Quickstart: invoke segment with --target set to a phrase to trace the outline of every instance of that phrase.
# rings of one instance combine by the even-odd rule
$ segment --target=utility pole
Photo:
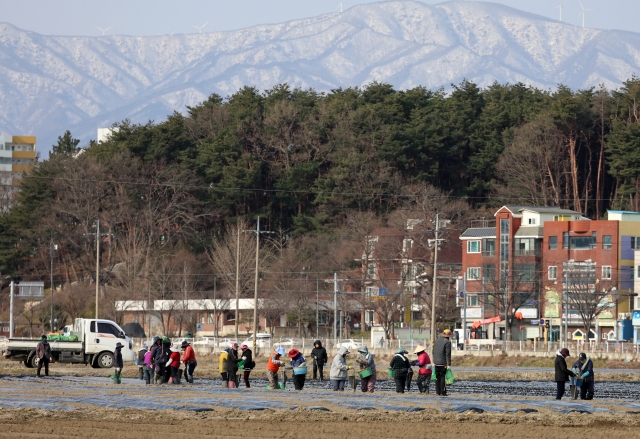
[[[260,218],[258,215],[257,219],[256,236],[256,249],[255,272],[254,297],[253,324],[253,352],[255,353],[257,350],[257,341],[258,323],[257,312],[258,304],[257,306],[258,294],[258,281],[259,259],[259,248],[260,226]]]
[[[467,315],[467,300],[466,277],[466,273],[463,273],[463,332],[462,330],[463,336],[463,350],[466,350],[466,337]]]
[[[334,273],[334,311],[333,328],[334,342],[334,346],[337,342],[337,296],[338,288],[337,273]]]
[[[431,316],[431,342],[433,347],[435,340],[435,316],[437,281],[437,263],[438,257],[439,235],[439,216],[440,215],[436,214],[436,222],[435,235],[434,246],[435,244],[434,253],[433,273],[432,290],[432,298],[431,305],[432,309]]]
[[[217,340],[218,334],[218,328],[217,307],[217,277],[214,277],[214,297],[213,301],[214,307],[214,338],[216,338]]]
[[[9,339],[13,338],[14,334],[14,297],[15,281],[11,278],[10,285],[10,311],[9,334]]]
[[[239,275],[240,241],[240,230],[238,226],[237,235],[238,233],[237,240],[236,263],[236,290],[235,299],[236,303],[235,310],[235,338],[237,341],[239,336],[238,331],[239,303]]]
[[[316,282],[316,339],[320,338],[319,337],[319,281],[317,277]]]
[[[100,243],[101,239],[100,230],[100,222],[98,218],[97,222],[96,239],[96,286],[95,309],[95,319],[98,320],[99,310],[99,295],[100,273]]]
[[[51,287],[50,302],[50,327],[52,331],[53,325],[53,306],[54,282],[54,270],[53,266],[54,260],[54,253],[55,247],[53,241],[53,231],[51,232],[50,251],[50,281]]]

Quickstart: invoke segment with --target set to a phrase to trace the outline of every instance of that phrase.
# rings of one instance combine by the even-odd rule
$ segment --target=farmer
[[[227,368],[226,364],[228,360],[229,353],[232,349],[230,347],[226,347],[220,354],[219,361],[219,372],[221,376],[222,380],[222,387],[227,389],[228,385],[228,374],[226,370]]]
[[[419,358],[412,363],[419,368],[419,374],[417,380],[417,385],[419,390],[421,394],[429,394],[431,377],[432,375],[432,367],[430,358],[426,351],[426,348],[423,346],[418,344],[414,352]]]
[[[594,393],[594,377],[592,360],[584,353],[579,353],[579,358],[572,367],[580,372],[579,378],[583,381],[581,388],[580,395],[581,400],[589,400],[593,399]]]
[[[341,347],[332,362],[330,372],[330,378],[332,385],[333,391],[343,391],[348,377],[348,370],[353,369],[353,367],[347,365],[346,361],[346,357],[349,353],[346,347]]]
[[[290,358],[290,365],[294,368],[302,367],[306,366],[306,361],[304,357],[299,350],[295,349],[291,349],[288,353],[288,357]],[[295,390],[303,390],[304,385],[306,377],[306,374],[295,374],[294,370],[293,378],[294,386]]]
[[[255,366],[255,363],[252,358],[252,350],[245,343],[241,347],[242,354],[241,360],[245,361],[244,362],[244,367],[243,378],[246,388],[250,388],[249,376],[252,370]]]
[[[171,353],[171,348],[172,344],[170,339],[166,336],[162,338],[162,348],[164,365],[163,376],[163,383],[168,383],[171,376],[171,367],[167,365],[167,361],[168,363]]]
[[[362,392],[366,392],[373,393],[375,389],[376,379],[376,368],[373,354],[369,352],[367,346],[363,346],[357,350],[360,355],[359,360],[360,370],[369,370],[372,372],[370,376],[361,379],[361,388]]]
[[[166,366],[171,369],[170,370],[171,377],[170,381],[174,384],[180,384],[180,378],[181,374],[180,365],[180,352],[178,348],[172,346],[170,349],[170,354],[169,359]]]
[[[239,377],[237,373],[239,369],[238,364],[241,361],[238,357],[238,351],[239,345],[236,343],[231,343],[231,347],[227,353],[227,359],[225,365],[225,372],[227,372],[229,385],[231,387],[237,388],[239,384]]]
[[[328,363],[328,358],[326,350],[319,339],[314,342],[314,347],[311,353],[311,357],[314,359],[313,372],[313,379],[317,381],[317,373],[319,372],[320,381],[323,381],[323,369],[325,364]]]
[[[166,361],[165,359],[164,348],[161,337],[154,337],[154,344],[152,348],[152,364],[155,370],[155,384],[162,384],[164,379],[164,372]]]
[[[445,329],[441,335],[436,341],[433,348],[433,363],[436,369],[436,394],[440,396],[447,396],[446,389],[446,371],[451,367],[451,346],[450,337],[453,335],[449,329]]]
[[[121,384],[121,380],[123,367],[123,359],[121,351],[121,348],[124,347],[119,341],[115,347],[113,358],[114,369],[114,373],[113,378],[114,384]]]
[[[407,377],[410,366],[409,361],[405,355],[408,353],[404,348],[399,348],[396,353],[392,358],[390,365],[390,367],[393,371],[393,377],[395,382],[396,388],[396,392],[400,394],[404,392]]]
[[[142,380],[144,379],[144,358],[148,351],[148,348],[146,344],[143,344],[141,348],[137,353],[136,364],[137,366],[138,364],[139,374],[139,379]]]
[[[566,359],[570,354],[568,348],[563,348],[556,352],[555,367],[555,379],[557,386],[556,400],[561,400],[561,399],[565,392],[565,384],[571,376],[572,377],[576,375],[573,372],[567,368]]]
[[[45,370],[45,376],[49,376],[49,364],[51,360],[51,347],[47,340],[47,336],[43,334],[40,341],[36,347],[36,356],[38,359],[37,373],[36,377],[41,377],[41,369],[44,364]]]
[[[143,362],[143,374],[146,385],[150,384],[153,377],[153,346],[145,355]]]
[[[183,353],[182,363],[184,364],[184,376],[187,383],[193,384],[193,374],[196,367],[197,363],[194,350],[192,346],[185,340],[181,343],[181,348],[184,352]]]
[[[274,390],[278,388],[278,373],[280,366],[284,366],[286,364],[279,359],[285,354],[285,349],[280,346],[271,354],[268,361],[266,366],[268,379],[270,388]]]

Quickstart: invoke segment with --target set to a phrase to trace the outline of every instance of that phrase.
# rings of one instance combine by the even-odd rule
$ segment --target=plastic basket
[[[243,370],[245,366],[245,360],[240,360],[242,361],[238,362],[238,368],[241,370]]]
[[[301,367],[294,367],[293,370],[293,374],[296,375],[305,375],[307,374],[308,368],[305,366]]]
[[[371,369],[365,369],[363,370],[358,372],[359,375],[361,379],[367,378],[371,376],[373,372],[372,371]]]
[[[388,377],[390,378],[394,378],[393,371],[392,367],[391,369],[390,367],[388,370]]]

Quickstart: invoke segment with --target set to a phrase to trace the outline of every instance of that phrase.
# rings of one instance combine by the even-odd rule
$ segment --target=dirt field
[[[295,412],[277,411],[255,414],[230,410],[222,410],[198,414],[189,412],[120,410],[106,409],[71,412],[19,409],[21,410],[0,410],[0,437],[24,437],[53,438],[88,437],[100,439],[155,437],[188,438],[198,437],[215,438],[321,438],[326,439],[350,437],[377,439],[424,437],[465,439],[517,437],[523,439],[573,439],[577,437],[624,439],[635,437],[640,421],[640,416],[582,415],[499,415],[423,413],[418,414],[376,413],[357,414],[351,413],[317,413],[300,410]]]

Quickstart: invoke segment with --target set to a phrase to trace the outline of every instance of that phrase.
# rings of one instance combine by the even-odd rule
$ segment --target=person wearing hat
[[[279,359],[285,354],[285,349],[280,346],[276,350],[272,352],[267,363],[266,370],[267,368],[267,377],[269,381],[269,387],[274,390],[278,388],[278,373],[280,366],[284,366],[286,364]]]
[[[419,344],[418,344],[414,352],[418,357],[413,363],[413,365],[419,367],[419,374],[417,380],[417,384],[420,394],[429,394],[430,384],[432,373],[432,367],[430,358],[426,351],[425,347]]]
[[[252,350],[245,343],[241,347],[242,354],[241,360],[245,361],[244,362],[243,378],[246,388],[250,388],[249,376],[251,372],[255,367],[255,363],[252,358]]]
[[[290,364],[293,368],[306,366],[306,361],[304,357],[299,350],[295,349],[291,349],[288,353],[288,357],[290,358]],[[293,377],[294,386],[295,390],[303,390],[304,385],[306,377],[306,375],[302,374],[296,375],[294,372]]]
[[[121,384],[122,373],[123,367],[123,359],[121,351],[121,348],[124,347],[119,341],[115,347],[113,357],[114,371],[113,378],[114,384]]]
[[[566,359],[570,354],[568,348],[563,348],[556,352],[555,367],[555,379],[557,386],[556,400],[561,400],[561,399],[565,392],[565,383],[570,379],[568,378],[576,375],[573,372],[567,368]]]
[[[136,364],[138,366],[139,372],[139,379],[142,380],[144,379],[144,358],[148,351],[148,349],[147,345],[143,343],[143,344],[137,353]]]
[[[409,361],[405,355],[408,353],[404,348],[399,348],[396,353],[392,358],[390,364],[390,368],[392,369],[397,393],[404,393],[405,386],[408,373],[410,366]]]
[[[582,381],[582,385],[580,389],[580,398],[583,400],[592,400],[594,395],[594,376],[592,360],[584,353],[580,353],[578,360],[574,363],[573,368],[579,371],[579,377]]]
[[[166,365],[167,368],[170,368],[170,378],[169,382],[176,384],[181,384],[181,375],[182,371],[180,369],[180,352],[178,348],[171,346],[170,351],[170,355]]]
[[[51,360],[51,348],[48,342],[47,337],[44,333],[41,337],[41,341],[37,345],[35,354],[38,359],[37,373],[36,377],[41,377],[41,370],[44,365],[45,371],[45,376],[49,376],[49,364]]]
[[[228,383],[231,388],[233,382],[233,387],[237,388],[239,384],[239,377],[237,373],[239,369],[237,364],[241,361],[238,357],[238,351],[239,345],[236,343],[231,343],[229,350],[227,352],[227,359],[225,363],[225,372],[227,373]]]
[[[360,354],[359,363],[361,370],[371,370],[372,374],[369,376],[361,379],[361,388],[362,392],[366,392],[373,393],[375,389],[376,379],[376,368],[373,354],[369,352],[367,347],[363,345],[362,347],[358,349],[358,353]]]
[[[453,334],[449,329],[445,329],[441,335],[441,337],[437,339],[433,347],[433,363],[436,369],[436,394],[440,396],[447,396],[446,387],[446,371],[451,367],[451,345],[450,338]]]
[[[346,364],[346,357],[349,353],[348,349],[344,346],[339,349],[332,362],[330,370],[330,378],[332,385],[332,391],[343,391],[348,378],[348,370],[353,369],[353,367]]]
[[[181,343],[181,348],[184,352],[183,353],[182,363],[184,364],[184,372],[185,382],[193,384],[193,373],[197,365],[197,363],[194,350],[190,344],[185,340]]]

